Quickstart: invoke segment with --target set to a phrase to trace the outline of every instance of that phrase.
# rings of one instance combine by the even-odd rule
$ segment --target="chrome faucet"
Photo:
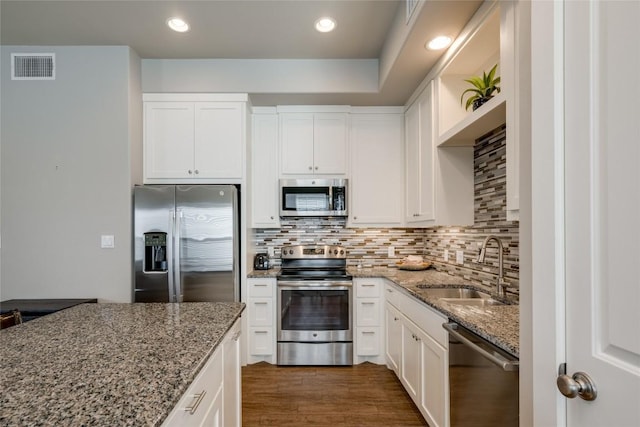
[[[476,263],[484,263],[485,259],[486,249],[487,245],[491,240],[495,240],[498,246],[498,258],[499,268],[496,286],[496,292],[498,297],[504,298],[507,285],[504,279],[503,266],[503,245],[500,239],[496,236],[491,235],[486,237],[482,245],[477,258]]]

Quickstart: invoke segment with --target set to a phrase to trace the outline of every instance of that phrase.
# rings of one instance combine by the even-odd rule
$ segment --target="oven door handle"
[[[277,281],[277,287],[298,288],[334,288],[339,287],[343,288],[345,287],[352,288],[352,281],[314,281],[310,280],[308,281]]]
[[[500,356],[499,354],[493,354],[478,346],[470,340],[461,334],[456,330],[458,325],[455,323],[444,323],[442,326],[448,333],[459,341],[484,357],[496,365],[500,367],[505,371],[515,371],[519,370],[519,361],[510,360]]]

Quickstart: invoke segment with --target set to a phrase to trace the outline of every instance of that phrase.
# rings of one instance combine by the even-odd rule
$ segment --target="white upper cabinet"
[[[405,113],[406,165],[406,222],[414,227],[427,227],[439,225],[473,225],[473,147],[452,147],[440,148],[436,146],[434,138],[434,125],[435,119],[433,83],[429,82],[423,91]]]
[[[421,95],[406,112],[406,148],[407,152],[406,161],[407,193],[406,204],[407,222],[411,223],[435,219],[435,205],[434,194],[435,188],[434,173],[433,117],[433,88],[430,82]]]
[[[251,202],[252,215],[251,222],[253,228],[280,228],[278,197],[278,117],[275,112],[268,114],[255,114],[255,110],[252,116],[251,173]]]
[[[144,104],[144,183],[199,183],[240,182],[244,177],[245,163],[246,123],[246,95],[186,94],[145,94],[143,98]]]
[[[404,177],[404,145],[403,132],[404,121],[401,111],[392,111],[395,107],[380,111],[373,107],[369,108],[363,107],[362,110],[367,112],[360,114],[351,114],[350,140],[351,148],[351,166],[349,224],[355,227],[387,226],[386,227],[403,226]]]
[[[348,115],[344,113],[280,113],[280,131],[281,175],[332,175],[341,176],[347,174],[348,126]]]

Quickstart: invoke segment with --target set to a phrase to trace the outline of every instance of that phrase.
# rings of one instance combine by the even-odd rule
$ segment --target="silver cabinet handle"
[[[267,305],[267,302],[254,302],[255,305]]]
[[[316,165],[315,170],[318,170],[318,166],[317,167]]]
[[[196,169],[194,172],[196,173],[194,174],[199,174],[199,170]]]
[[[312,170],[312,166],[309,166],[308,169],[311,170]]]
[[[269,332],[267,331],[259,330],[261,331],[254,331],[255,334],[266,334]]]
[[[375,305],[375,303],[373,302],[362,302],[362,305]]]
[[[184,407],[184,411],[186,411],[193,415],[202,401],[206,393],[205,389],[202,392],[197,394],[193,395],[193,397],[195,400],[191,406]]]
[[[274,220],[274,216],[270,216],[270,219],[273,220]]]
[[[362,331],[363,336],[364,334],[368,334],[371,335],[376,333],[373,331]]]
[[[373,284],[363,284],[360,286],[365,287],[374,287],[377,285]]]
[[[188,170],[188,174],[190,175],[194,173],[193,172],[192,170]]]

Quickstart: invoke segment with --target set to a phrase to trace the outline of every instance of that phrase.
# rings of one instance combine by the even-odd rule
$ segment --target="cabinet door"
[[[314,119],[313,114],[303,113],[284,113],[280,115],[281,163],[281,170],[282,174],[313,174]]]
[[[347,173],[348,140],[347,135],[347,115],[343,113],[318,113],[314,115],[313,132],[313,157],[314,163],[313,174],[321,174],[342,175]]]
[[[352,116],[350,140],[351,150],[351,177],[350,188],[351,194],[350,221],[351,225],[376,225],[395,226],[403,224],[404,178],[404,165],[403,116],[399,114],[363,114]]]
[[[402,341],[401,336],[402,332],[401,321],[401,317],[397,309],[387,302],[385,305],[385,321],[386,325],[385,340],[386,358],[388,367],[394,371],[399,378],[400,375],[400,357],[402,346]]]
[[[188,178],[193,176],[188,173],[194,169],[194,110],[193,103],[175,102],[145,102],[144,107],[144,178]]]
[[[240,320],[238,320],[228,334],[223,345],[224,354],[223,357],[224,370],[223,377],[223,421],[225,427],[240,427],[241,423],[241,374],[240,351],[240,337],[241,333],[240,326]]]
[[[196,178],[223,178],[240,179],[243,175],[243,166],[244,158],[243,153],[244,133],[243,106],[239,103],[214,102],[210,103],[195,103],[195,130],[194,173]]]
[[[448,380],[448,354],[445,349],[427,335],[421,334],[422,354],[422,383],[424,386],[419,407],[426,418],[429,425],[435,427],[447,425],[449,401]]]
[[[430,83],[406,113],[407,180],[407,222],[421,222],[435,219],[435,189],[434,156],[433,113],[433,107],[432,84]]]
[[[420,401],[421,391],[421,374],[422,368],[421,345],[420,337],[417,328],[412,325],[407,319],[402,319],[402,344],[400,368],[401,373],[400,378],[406,390],[414,402],[418,405]]]
[[[252,187],[251,192],[252,202],[252,228],[280,228],[279,218],[278,169],[278,119],[276,114],[254,114],[253,119],[252,146]]]

